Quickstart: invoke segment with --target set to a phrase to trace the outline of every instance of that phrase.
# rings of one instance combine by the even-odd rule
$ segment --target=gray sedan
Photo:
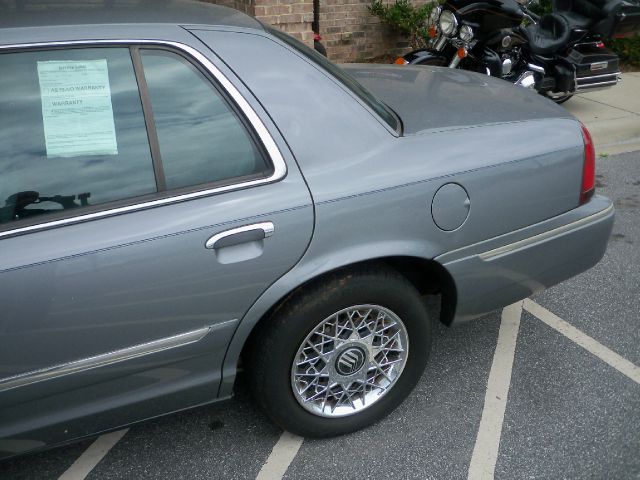
[[[333,436],[362,428],[385,416],[407,396],[423,372],[430,349],[432,321],[463,322],[523,298],[590,268],[603,256],[615,215],[610,200],[594,194],[594,149],[588,132],[576,119],[550,101],[496,79],[464,71],[426,67],[352,65],[339,68],[294,39],[231,9],[196,3],[164,2],[150,10],[128,2],[68,7],[62,2],[38,2],[0,11],[0,200],[0,394],[0,456],[9,456],[95,434],[157,416],[230,397],[241,361],[258,404],[281,427],[304,436]],[[425,308],[424,295],[439,295],[441,305],[437,319]]]

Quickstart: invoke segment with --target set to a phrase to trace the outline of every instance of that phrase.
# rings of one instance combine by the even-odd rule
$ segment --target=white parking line
[[[281,436],[273,448],[266,462],[262,467],[255,480],[280,480],[284,475],[290,464],[291,464],[304,440],[302,437],[297,436],[285,431]]]
[[[511,379],[511,375],[522,310],[522,301],[503,308],[499,334],[487,385],[483,410],[479,428],[468,472],[468,480],[486,480],[493,479],[495,467],[497,460],[506,405]]]
[[[611,350],[571,325],[540,305],[529,299],[525,299],[523,307],[529,312],[546,324],[602,360],[637,383],[640,383],[640,368],[631,362]]]
[[[91,471],[102,459],[109,451],[128,431],[127,428],[122,430],[105,434],[97,438],[89,447],[59,478],[59,480],[84,480]]]

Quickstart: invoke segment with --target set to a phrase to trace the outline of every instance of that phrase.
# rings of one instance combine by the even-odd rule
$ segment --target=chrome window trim
[[[0,232],[0,239],[19,234],[48,229],[141,210],[203,197],[224,192],[275,182],[285,177],[287,172],[287,167],[283,157],[274,140],[264,124],[255,111],[231,82],[208,58],[193,47],[182,43],[173,41],[152,40],[119,39],[117,40],[93,40],[65,41],[19,44],[0,45],[0,53],[9,50],[43,48],[107,46],[161,46],[173,48],[188,55],[213,76],[235,103],[254,129],[267,152],[273,164],[273,173],[268,177],[198,191],[155,200],[147,201],[121,207],[112,208],[89,214],[80,215],[58,220],[50,221]]]
[[[210,327],[205,327],[180,334],[110,352],[70,362],[12,376],[0,380],[0,393],[6,391],[44,381],[101,367],[178,347],[185,346],[200,341],[212,330],[218,328],[221,324]]]

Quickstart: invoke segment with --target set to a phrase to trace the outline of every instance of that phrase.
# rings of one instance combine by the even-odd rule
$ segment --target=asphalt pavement
[[[524,310],[521,316],[509,386],[495,466],[495,478],[640,479],[640,384]],[[334,439],[320,440],[305,439],[282,468],[285,479],[319,479],[323,478],[466,479],[483,415],[486,393],[500,326],[500,311],[479,320],[450,328],[438,327],[431,361],[421,381],[405,403],[387,418],[366,430]],[[279,478],[259,475],[280,444],[282,433],[255,408],[241,380],[236,398],[226,403],[205,407],[133,426],[88,474],[87,479],[230,479]],[[640,331],[638,327],[640,302],[640,193],[640,152],[598,158],[598,191],[614,199],[617,213],[613,236],[604,259],[594,268],[531,299],[616,354],[636,365],[640,364]],[[0,463],[0,479],[56,479],[69,469],[74,473],[74,463],[91,444],[92,440]]]
[[[581,94],[575,96],[563,104],[567,109],[585,124],[593,136],[597,152],[604,155],[609,155],[640,150],[640,72],[627,72],[622,74],[622,81],[615,87],[600,91]]]
[[[577,329],[581,345],[524,308],[520,313],[510,372],[505,378],[509,394],[500,399],[505,411],[500,414],[494,463],[489,473],[470,469],[485,422],[488,385],[496,372],[496,358],[502,336],[500,311],[473,322],[449,328],[437,326],[430,364],[414,392],[394,413],[374,426],[344,437],[323,440],[299,439],[294,448],[283,442],[283,434],[254,407],[241,377],[235,399],[132,426],[105,455],[94,456],[95,464],[85,462],[95,446],[93,439],[0,463],[0,479],[198,479],[320,479],[333,478],[454,479],[477,478],[519,479],[640,479],[640,368],[640,267],[640,153],[606,154],[640,144],[640,99],[625,89],[640,86],[640,74],[626,74],[615,95],[601,97],[608,92],[580,95],[565,104],[592,130],[600,155],[597,161],[597,190],[614,200],[617,214],[613,234],[605,258],[593,269],[533,297],[532,301]],[[610,358],[631,365],[627,370],[613,366]],[[619,126],[614,136],[606,131],[610,121]]]

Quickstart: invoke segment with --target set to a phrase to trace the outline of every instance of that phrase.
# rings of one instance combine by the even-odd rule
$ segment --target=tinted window
[[[147,194],[157,190],[141,102],[129,50],[114,48],[93,48],[0,54],[0,224],[54,212]]]
[[[140,50],[151,102],[166,181],[167,188],[176,188],[263,174],[269,169],[255,143],[240,119],[209,81],[195,67],[178,55],[162,50]]]
[[[394,130],[398,130],[398,121],[394,113],[383,103],[367,90],[356,80],[321,54],[305,45],[289,35],[271,27],[264,25],[269,32],[295,49],[322,69],[326,71],[340,82],[363,101],[367,105],[373,110]]]

